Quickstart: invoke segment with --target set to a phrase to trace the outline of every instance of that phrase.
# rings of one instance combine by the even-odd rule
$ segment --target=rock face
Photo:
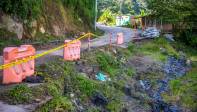
[[[16,34],[17,34],[18,39],[22,39],[24,30],[23,28],[23,24],[19,22],[18,22],[13,19],[8,15],[2,14],[2,16],[0,16],[0,28],[7,29],[7,30]]]

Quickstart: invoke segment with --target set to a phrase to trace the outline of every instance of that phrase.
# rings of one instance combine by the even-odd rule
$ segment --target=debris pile
[[[30,76],[26,78],[25,81],[25,82],[30,83],[43,83],[44,79],[44,77],[42,76]]]
[[[186,59],[182,58],[183,59],[177,59],[174,57],[168,57],[168,58],[166,65],[165,63],[164,70],[166,74],[171,76],[180,77],[186,74],[186,70],[187,70],[185,66],[186,66]]]
[[[98,106],[103,106],[107,105],[109,101],[108,100],[104,95],[98,92],[95,92],[94,95],[93,95],[91,100],[93,104],[97,105]]]
[[[181,111],[178,107],[178,106],[165,103],[161,95],[163,92],[167,92],[169,89],[169,84],[168,86],[169,81],[174,79],[178,77],[180,77],[186,74],[187,70],[186,58],[181,58],[177,59],[176,57],[169,56],[166,63],[165,64],[163,70],[165,74],[165,77],[162,79],[158,79],[156,83],[157,87],[156,89],[152,88],[154,86],[151,84],[151,80],[139,80],[139,82],[141,86],[141,88],[143,88],[153,101],[152,106],[152,111],[155,112],[160,112],[161,110],[165,112],[181,112]]]
[[[142,32],[141,36],[145,38],[155,38],[160,36],[160,30],[159,30],[155,27],[148,27],[147,30],[146,28],[144,32]]]
[[[164,34],[164,37],[170,41],[175,41],[174,38],[173,34]]]

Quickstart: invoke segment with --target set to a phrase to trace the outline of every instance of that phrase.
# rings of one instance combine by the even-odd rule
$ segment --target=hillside
[[[21,0],[17,1],[13,0],[1,0],[0,3],[0,32],[1,30],[0,38],[2,39],[13,38],[14,34],[20,39],[25,38],[35,38],[39,33],[52,35],[57,36],[62,36],[68,33],[74,32],[77,33],[81,32],[86,31],[92,27],[94,18],[94,11],[92,6],[94,6],[94,1],[90,0],[87,0],[84,2],[76,0]]]

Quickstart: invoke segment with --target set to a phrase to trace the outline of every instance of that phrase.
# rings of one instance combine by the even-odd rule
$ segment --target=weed
[[[16,86],[8,92],[8,97],[13,100],[12,101],[11,103],[16,104],[25,103],[30,101],[32,97],[32,92],[30,88],[28,87],[26,86],[28,85],[22,84],[20,85],[18,85]]]
[[[87,112],[100,112],[102,111],[98,108],[96,107],[92,107],[88,109]]]
[[[80,76],[80,75],[76,77],[77,83],[79,84],[77,84],[80,91],[84,94],[88,96],[91,96],[93,93],[94,92],[97,90],[99,83],[93,80],[87,78],[83,76]]]
[[[193,68],[190,72],[181,78],[175,79],[177,80],[172,80],[170,83],[170,88],[172,92],[169,94],[163,94],[164,98],[167,102],[179,102],[184,106],[188,108],[195,109],[197,107],[197,103],[195,99],[197,91],[197,87],[196,82],[197,78],[196,74],[197,72],[197,68]]]
[[[109,103],[106,108],[111,112],[121,112],[122,108],[122,105],[120,101],[113,101]]]
[[[60,96],[63,94],[63,90],[64,86],[63,88],[64,83],[63,85],[64,80],[63,82],[62,79],[59,79],[59,80],[48,82],[47,88],[50,95],[53,96]]]
[[[127,49],[131,52],[134,52],[134,48],[135,48],[134,44],[130,43],[129,44]]]
[[[118,72],[119,64],[119,63],[115,57],[110,54],[101,52],[98,54],[97,55],[97,61],[99,64],[101,68],[102,71],[103,69],[103,71],[108,73],[112,76],[113,76]]]
[[[39,108],[35,111],[40,112],[52,112],[50,111],[59,112],[65,112],[74,110],[74,108],[72,104],[68,98],[61,96],[57,96],[59,97],[55,97],[50,101],[45,104],[40,108]]]
[[[130,67],[131,68],[125,68],[123,69],[123,73],[126,74],[126,75],[131,77],[131,75],[132,77],[134,73],[135,75],[135,70],[134,69]]]
[[[178,53],[177,52],[167,40],[161,37],[159,38],[158,38],[152,41],[149,41],[145,43],[144,44],[139,46],[136,50],[138,51],[136,52],[139,52],[143,54],[148,55],[152,57],[158,61],[162,61],[162,62],[166,61],[166,60],[168,56],[168,55],[172,55],[178,57]],[[167,54],[163,54],[160,49],[161,48],[162,48],[166,50]]]

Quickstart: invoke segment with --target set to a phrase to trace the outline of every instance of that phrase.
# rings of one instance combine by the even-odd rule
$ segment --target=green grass
[[[123,107],[121,102],[119,101],[113,101],[109,103],[106,108],[111,112],[121,112],[122,111],[122,107]]]
[[[58,112],[66,112],[64,111],[68,112],[69,110],[69,112],[74,110],[74,108],[71,101],[66,97],[60,96],[56,97],[55,96],[52,100],[45,104],[40,108],[35,111],[38,112],[47,112],[51,111]]]
[[[115,108],[120,109],[122,108],[120,106],[116,106],[120,104],[120,100],[123,95],[122,90],[122,89],[124,85],[124,81],[116,81],[112,83],[108,82],[102,82],[88,78],[76,72],[74,68],[74,64],[71,62],[65,62],[60,59],[57,60],[53,62],[49,62],[37,68],[38,70],[37,74],[44,76],[45,76],[45,83],[46,83],[44,87],[46,88],[46,94],[53,96],[53,99],[45,104],[39,108],[37,110],[42,112],[50,110],[54,111],[57,110],[61,110],[66,108],[68,111],[71,110],[75,110],[73,106],[70,105],[70,93],[75,94],[75,97],[79,98],[83,105],[84,104],[91,101],[90,100],[90,99],[95,92],[99,92],[103,94],[104,94],[104,96],[108,98],[110,102],[112,101],[117,103],[110,103],[110,106],[114,105],[114,107],[108,109],[111,110]],[[92,106],[88,107],[89,111],[92,109],[95,111],[100,110],[98,106],[95,110]],[[66,98],[62,100],[60,98]],[[55,76],[53,75],[56,74]]]
[[[82,94],[86,95],[86,97],[90,96],[96,91],[97,91],[98,88],[100,84],[98,84],[100,83],[94,80],[92,80],[83,76],[77,76],[75,81],[77,86],[76,90],[77,89],[79,89],[81,93],[84,93]]]
[[[193,109],[194,110],[196,109],[197,105],[196,97],[197,89],[196,81],[197,79],[197,69],[196,67],[191,70],[191,71],[181,78],[174,80],[171,81],[170,84],[171,93],[169,94],[170,93],[163,94],[164,98],[167,102],[174,102],[178,103],[177,102],[184,106],[184,107]]]
[[[36,111],[40,112],[57,111],[72,111],[74,108],[69,98],[69,96],[64,95],[64,90],[66,78],[67,77],[71,75],[75,75],[74,67],[72,62],[65,62],[61,59],[58,58],[53,61],[40,66],[37,69],[37,75],[40,75],[45,77],[45,84],[41,87],[45,92],[46,95],[52,96],[52,98],[50,101],[38,108],[37,109]]]
[[[167,58],[168,55],[172,55],[178,57],[179,55],[178,53],[166,39],[162,37],[155,39],[152,41],[147,41],[145,42],[141,45],[140,45],[135,48],[131,48],[134,49],[135,49],[136,52],[141,53],[145,55],[148,55],[152,57],[152,58],[158,60],[156,61],[160,61],[164,62]],[[166,50],[166,54],[161,52],[160,48],[164,48]],[[130,46],[128,49],[131,49]]]
[[[118,61],[112,54],[108,53],[100,52],[101,53],[97,54],[96,58],[98,63],[99,63],[99,64],[101,68],[101,70],[103,70],[105,72],[109,73],[111,77],[112,77],[117,74],[119,70],[118,71],[119,67],[119,62]]]
[[[16,104],[27,103],[31,100],[32,100],[33,95],[32,94],[32,90],[28,87],[26,86],[28,85],[22,84],[15,86],[14,88],[7,92],[9,93],[7,94],[9,99],[11,99],[11,101],[9,101],[13,104]]]

